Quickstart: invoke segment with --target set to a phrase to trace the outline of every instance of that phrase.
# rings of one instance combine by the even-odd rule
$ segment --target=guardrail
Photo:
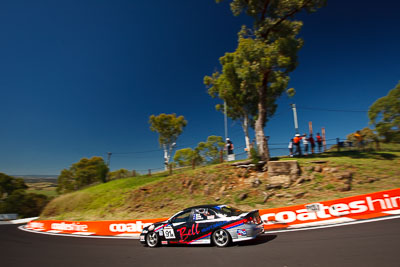
[[[269,209],[259,209],[260,215],[264,222],[264,228],[266,232],[281,229],[287,229],[350,222],[356,220],[373,218],[387,216],[396,214],[400,214],[400,188],[396,189],[339,199],[286,207]],[[57,233],[79,235],[90,235],[132,237],[137,237],[141,232],[144,227],[155,222],[166,220],[168,218],[159,218],[155,219],[133,220],[105,221],[74,221],[42,220],[32,221],[27,224],[25,228],[30,230],[53,233]]]
[[[0,214],[0,221],[3,221],[14,220],[18,218],[18,214]]]

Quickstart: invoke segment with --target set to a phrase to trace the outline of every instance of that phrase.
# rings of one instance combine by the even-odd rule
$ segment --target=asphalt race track
[[[120,239],[102,239],[54,236],[27,232],[19,230],[17,225],[0,225],[0,266],[7,266],[151,266],[289,266],[396,266],[400,266],[400,219],[394,219],[367,223],[320,229],[272,234],[266,235],[259,240],[225,248],[219,248],[207,246],[171,246],[152,249],[142,246],[138,240]]]

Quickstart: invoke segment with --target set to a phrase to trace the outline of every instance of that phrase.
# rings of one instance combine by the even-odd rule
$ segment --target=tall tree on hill
[[[248,153],[250,150],[250,146],[249,127],[253,127],[254,123],[254,118],[257,113],[257,101],[254,94],[245,87],[245,82],[240,78],[238,64],[241,60],[240,55],[237,51],[232,53],[227,53],[219,59],[222,66],[222,73],[216,72],[209,76],[204,76],[204,84],[209,87],[208,93],[213,97],[218,97],[226,102],[227,112],[227,116],[234,120],[240,120],[241,122],[245,137],[245,142]],[[217,104],[215,109],[224,112],[224,105]]]
[[[65,193],[80,189],[85,186],[98,182],[106,182],[106,178],[109,170],[105,163],[103,157],[96,157],[89,158],[82,158],[79,162],[75,163],[68,169],[62,170],[58,178],[58,183],[57,192],[61,193]]]
[[[254,128],[254,123],[257,117],[258,105],[258,97],[256,88],[247,82],[243,73],[248,71],[247,66],[254,50],[249,47],[252,45],[252,39],[245,39],[240,36],[238,49],[231,53],[227,53],[219,59],[222,66],[222,70],[221,74],[217,71],[210,76],[205,76],[204,82],[209,88],[208,93],[213,97],[218,97],[226,102],[227,108],[227,115],[234,120],[240,120],[245,136],[245,142],[249,157],[250,155],[250,144],[249,127]],[[277,106],[272,100],[275,100],[270,97],[266,106],[266,118],[264,126],[268,119],[275,113]],[[295,90],[291,88],[286,91],[289,97],[295,95]],[[220,104],[216,104],[216,110],[224,111],[224,106]]]
[[[151,114],[149,121],[151,130],[159,133],[159,142],[163,149],[164,153],[164,162],[165,168],[167,171],[172,151],[176,144],[177,139],[182,132],[183,132],[183,128],[187,125],[187,121],[185,120],[183,116],[176,117],[176,114],[166,114],[162,113],[157,116]]]
[[[375,101],[369,109],[368,116],[369,114],[370,123],[375,125],[376,130],[380,136],[383,136],[387,142],[395,141],[398,142],[400,141],[400,81],[395,88],[390,91],[387,95]]]
[[[254,19],[253,29],[249,29],[244,25],[239,34],[239,42],[237,51],[242,59],[237,72],[244,84],[244,88],[256,96],[257,102],[257,114],[255,122],[255,131],[258,151],[262,159],[269,160],[269,151],[267,141],[265,137],[264,128],[269,117],[273,115],[276,107],[275,103],[277,99],[284,91],[288,84],[289,78],[288,74],[296,68],[297,64],[297,53],[303,44],[303,40],[297,37],[302,26],[302,22],[294,20],[294,16],[302,11],[313,12],[325,4],[327,0],[231,0],[231,9],[234,15],[238,15],[244,12]],[[217,3],[223,0],[216,0]]]

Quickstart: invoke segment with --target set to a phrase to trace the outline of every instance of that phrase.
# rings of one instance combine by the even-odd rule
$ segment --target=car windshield
[[[174,223],[186,222],[190,220],[191,210],[186,211],[182,212],[181,212],[175,215],[171,218],[170,219],[171,222]]]
[[[225,216],[237,216],[245,212],[242,211],[242,210],[227,206],[219,206],[218,209],[219,213],[223,214]]]

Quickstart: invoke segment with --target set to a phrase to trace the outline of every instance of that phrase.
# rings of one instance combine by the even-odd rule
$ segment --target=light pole
[[[112,152],[107,152],[108,157],[107,158],[107,167],[109,168],[110,167],[110,163]]]
[[[297,113],[296,106],[295,104],[291,104],[292,109],[293,111],[294,121],[295,131],[297,135],[299,133],[298,128],[298,124]]]
[[[225,144],[226,144],[228,136],[227,120],[227,105],[225,99],[224,102],[224,119],[225,135],[225,142],[224,140]],[[228,157],[228,150],[226,149],[226,157]],[[226,146],[224,147],[226,148]]]
[[[225,135],[225,141],[228,137],[228,133],[227,124],[227,108],[226,101],[224,101],[224,119]]]

